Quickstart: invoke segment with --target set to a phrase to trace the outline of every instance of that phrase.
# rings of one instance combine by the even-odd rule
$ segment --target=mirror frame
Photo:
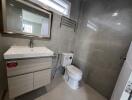
[[[53,16],[53,12],[47,10],[33,3],[32,3],[28,0],[15,0],[15,1],[25,5],[26,6],[30,7],[31,8],[35,9],[41,12],[45,13],[49,15],[49,30],[48,28],[49,32],[49,37],[45,37],[40,35],[32,35],[28,33],[24,32],[17,32],[13,30],[9,31],[7,29],[7,17],[6,12],[7,14],[6,9],[7,9],[6,6],[6,1],[8,0],[2,0],[2,4],[1,2],[2,6],[2,22],[3,26],[2,24],[3,27],[2,32],[2,36],[10,37],[8,36],[14,37],[21,38],[19,37],[26,38],[41,39],[51,39],[51,34],[52,24]]]

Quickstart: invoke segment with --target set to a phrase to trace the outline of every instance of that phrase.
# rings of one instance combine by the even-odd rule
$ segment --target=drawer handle
[[[18,63],[15,61],[11,61],[6,63],[7,68],[13,68],[17,67]]]

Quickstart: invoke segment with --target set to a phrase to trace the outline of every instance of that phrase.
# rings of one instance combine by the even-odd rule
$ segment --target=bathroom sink
[[[32,58],[37,57],[44,57],[53,56],[54,52],[53,54],[53,51],[52,51],[46,47],[35,47],[31,48],[27,46],[12,46],[4,55],[4,59],[10,59],[25,58],[30,58],[34,57]]]

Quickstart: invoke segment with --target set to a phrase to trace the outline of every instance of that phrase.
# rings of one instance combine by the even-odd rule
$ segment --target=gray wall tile
[[[83,3],[83,9],[82,9],[79,21],[79,25],[77,35],[75,40],[75,44],[74,53],[75,53],[74,60],[74,64],[81,68],[82,69],[84,74],[83,77],[86,83],[90,84],[90,85],[103,95],[108,98],[110,97],[116,82],[119,73],[122,66],[123,62],[120,58],[126,55],[128,48],[132,39],[131,26],[132,28],[132,18],[131,20],[132,14],[132,1],[130,0],[85,0]],[[118,15],[118,16],[113,17],[112,14],[116,12],[120,13]]]

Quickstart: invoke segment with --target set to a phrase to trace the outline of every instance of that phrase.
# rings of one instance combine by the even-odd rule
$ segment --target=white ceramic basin
[[[26,46],[12,46],[8,51],[4,53],[4,59],[10,59],[25,58],[38,57],[42,57],[53,56],[54,53],[52,53],[54,52],[49,49],[45,47],[35,47],[31,48]]]

